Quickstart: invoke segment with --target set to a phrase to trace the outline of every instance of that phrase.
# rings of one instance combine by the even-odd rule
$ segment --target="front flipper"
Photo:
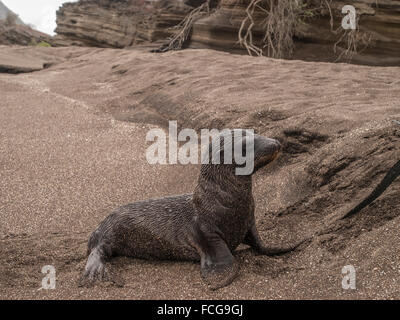
[[[238,265],[225,242],[216,232],[201,231],[199,227],[197,234],[198,249],[201,259],[201,275],[205,283],[209,285],[212,290],[215,290],[229,285],[235,278],[238,274],[239,269]]]
[[[245,239],[244,239],[243,243],[249,245],[259,253],[259,254],[264,255],[278,255],[286,253],[293,251],[300,245],[305,241],[301,241],[291,246],[283,247],[285,246],[279,247],[266,247],[261,239],[259,235],[255,224],[254,223],[246,235]]]

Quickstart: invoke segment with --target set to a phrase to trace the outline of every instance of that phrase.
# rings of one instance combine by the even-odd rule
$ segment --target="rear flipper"
[[[259,254],[264,255],[278,255],[287,253],[293,251],[298,247],[304,242],[304,240],[297,243],[291,246],[283,247],[269,247],[265,246],[259,235],[255,224],[253,224],[253,225],[248,232],[243,242],[245,244],[249,245],[259,253]]]
[[[123,286],[124,284],[123,280],[119,277],[117,277],[113,274],[109,270],[106,265],[106,257],[100,247],[94,247],[88,257],[85,269],[79,281],[79,286],[90,287],[94,285],[96,281],[110,282],[118,286]]]
[[[208,284],[211,290],[215,290],[229,285],[237,276],[239,271],[239,267],[226,244],[222,238],[217,233],[200,231],[200,227],[197,234],[198,236],[198,246],[201,259],[201,275],[205,283]]]

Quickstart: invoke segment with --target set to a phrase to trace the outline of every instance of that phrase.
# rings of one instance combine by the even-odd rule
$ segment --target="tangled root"
[[[372,37],[370,34],[360,31],[359,26],[359,17],[357,17],[356,26],[357,26],[355,30],[346,30],[339,26],[335,31],[333,24],[333,16],[332,11],[330,5],[331,0],[324,0],[325,7],[329,10],[330,18],[330,24],[331,32],[338,36],[338,39],[335,43],[333,47],[334,52],[337,56],[334,62],[337,62],[343,58],[349,63],[355,55],[365,50],[369,45],[371,41]],[[339,47],[339,44],[343,44],[344,48]]]
[[[365,50],[369,45],[371,41],[371,35],[364,33],[357,29],[355,30],[342,30],[342,34],[339,39],[334,45],[334,53],[337,54],[336,62],[343,58],[347,61],[350,62],[355,55]],[[337,46],[341,43],[345,43],[345,48],[339,51]]]
[[[277,58],[283,58],[291,55],[294,48],[293,36],[299,32],[299,27],[307,13],[304,9],[306,5],[302,0],[251,0],[246,9],[246,15],[241,24],[238,34],[238,41],[241,46],[245,48],[250,55],[262,56],[266,53],[267,56]],[[261,13],[265,16],[261,24],[263,35],[261,46],[254,44],[253,39],[253,28],[255,25],[254,17],[256,12]]]
[[[159,49],[153,50],[153,52],[166,52],[172,50],[180,50],[188,38],[192,29],[194,22],[203,17],[210,14],[209,0],[192,10],[178,25],[173,28],[178,30],[176,34],[169,38],[167,43],[162,45]]]
[[[371,41],[371,35],[361,31],[357,26],[357,30],[345,30],[340,26],[334,30],[333,15],[330,4],[332,0],[316,0],[312,1],[294,0],[251,0],[245,11],[246,14],[241,23],[238,34],[238,41],[240,45],[246,49],[249,55],[261,56],[265,55],[275,58],[286,58],[292,55],[294,48],[294,36],[301,36],[302,25],[306,24],[306,19],[315,16],[321,15],[323,11],[328,11],[330,16],[331,32],[337,36],[337,40],[333,47],[334,52],[337,57],[335,62],[345,57],[349,61],[353,58],[355,54],[359,53],[366,49]],[[261,42],[255,44],[253,32],[256,26],[260,27],[263,34]],[[260,15],[265,16],[261,24],[256,22],[260,20]]]

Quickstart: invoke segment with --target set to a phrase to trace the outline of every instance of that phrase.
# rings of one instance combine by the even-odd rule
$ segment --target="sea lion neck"
[[[207,199],[208,203],[211,199],[228,208],[236,206],[239,200],[243,199],[244,202],[252,199],[252,179],[251,175],[247,176],[243,176],[235,175],[235,165],[203,165],[198,179],[198,183],[194,191],[193,199],[194,199],[196,205],[202,206],[202,199]]]

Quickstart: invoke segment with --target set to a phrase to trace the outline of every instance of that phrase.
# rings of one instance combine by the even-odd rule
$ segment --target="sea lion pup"
[[[238,273],[238,266],[231,252],[241,243],[248,244],[261,254],[272,255],[292,251],[296,246],[284,248],[271,248],[264,246],[257,231],[254,214],[255,207],[252,192],[252,174],[276,159],[281,149],[281,144],[276,140],[252,134],[248,131],[240,130],[242,134],[240,138],[231,139],[235,130],[226,130],[219,138],[219,144],[210,145],[209,150],[210,162],[213,155],[220,155],[220,164],[203,164],[194,193],[147,200],[126,205],[117,209],[106,218],[91,235],[88,244],[88,260],[80,282],[81,285],[90,285],[97,280],[112,280],[105,264],[113,256],[127,256],[137,258],[201,261],[201,276],[212,289],[220,288],[231,283]],[[237,175],[237,168],[244,168],[245,164],[238,165],[235,159],[228,160],[225,151],[237,148],[245,154],[246,163],[248,150],[254,150],[254,169],[246,175]]]

